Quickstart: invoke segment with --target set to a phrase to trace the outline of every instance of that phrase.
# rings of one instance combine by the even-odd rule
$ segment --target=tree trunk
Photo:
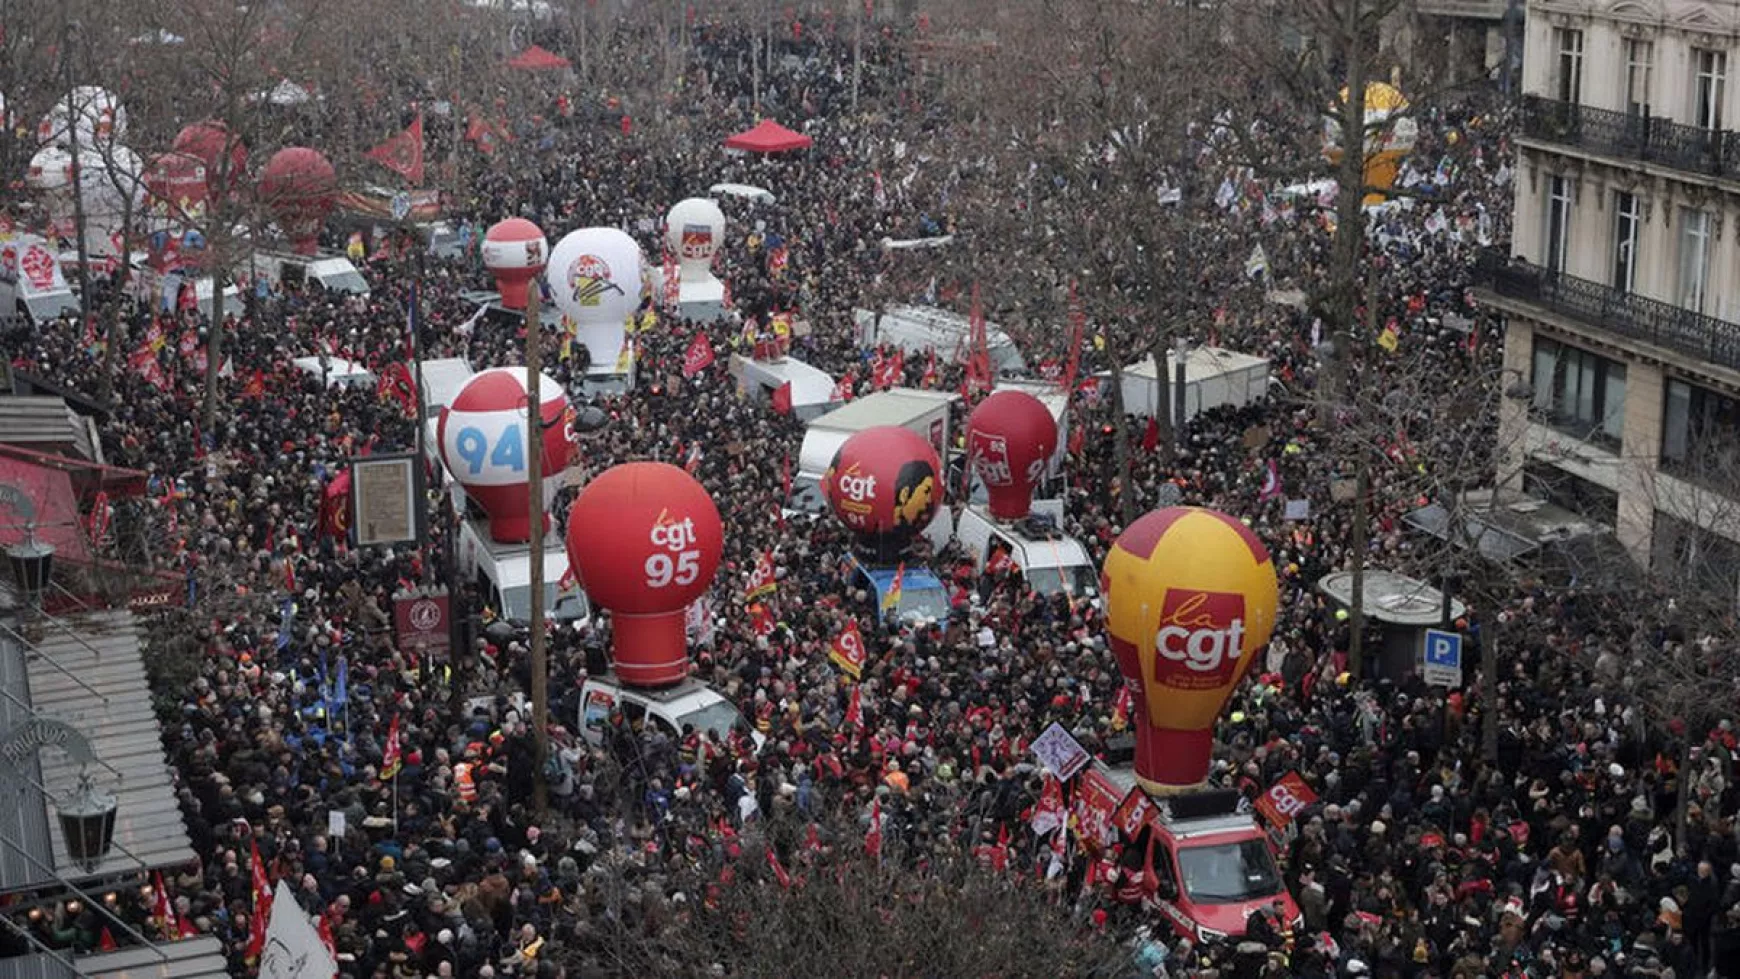
[[[1482,755],[1487,764],[1497,764],[1499,752],[1500,711],[1497,704],[1498,670],[1498,645],[1500,634],[1497,603],[1481,600],[1477,615],[1481,628],[1481,672],[1482,676],[1480,696],[1483,707]]]
[[[1111,359],[1111,382],[1114,416],[1114,458],[1119,484],[1119,518],[1121,527],[1128,527],[1136,517],[1135,498],[1132,485],[1132,456],[1130,442],[1130,431],[1123,392],[1123,369],[1119,358],[1114,355]]]
[[[1679,773],[1676,783],[1676,791],[1674,820],[1676,845],[1685,846],[1688,826],[1688,809],[1691,795],[1690,784],[1693,763],[1692,754],[1695,744],[1693,735],[1694,725],[1687,723],[1678,761]]]
[[[1338,169],[1337,225],[1333,240],[1328,301],[1325,305],[1333,348],[1324,372],[1325,407],[1332,413],[1335,405],[1345,400],[1347,361],[1351,355],[1352,339],[1351,331],[1357,283],[1357,268],[1363,242],[1363,224],[1365,111],[1363,94],[1367,83],[1362,36],[1360,30],[1360,3],[1347,1],[1342,29],[1345,45],[1347,98],[1342,108],[1342,154]]]
[[[1172,372],[1169,367],[1167,353],[1172,344],[1169,337],[1156,335],[1151,341],[1148,353],[1154,362],[1157,381],[1155,392],[1155,416],[1158,426],[1158,447],[1162,460],[1170,462],[1173,457],[1177,436],[1182,420],[1172,418],[1174,400]]]

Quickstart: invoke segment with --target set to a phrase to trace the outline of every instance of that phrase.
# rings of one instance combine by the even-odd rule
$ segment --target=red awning
[[[508,61],[508,66],[517,69],[535,71],[565,69],[571,67],[571,61],[537,45],[532,45]]]
[[[768,154],[809,148],[814,144],[811,137],[794,131],[770,120],[764,120],[752,129],[728,138],[725,142],[725,148],[749,152]]]
[[[0,460],[9,460],[61,472],[67,475],[79,501],[86,500],[100,490],[106,493],[113,499],[144,496],[149,474],[138,470],[109,466],[82,459],[42,452],[9,444],[0,443]]]
[[[78,563],[89,561],[90,556],[70,476],[64,470],[37,465],[15,458],[0,455],[0,545],[18,544],[29,538],[54,546],[57,558]]]

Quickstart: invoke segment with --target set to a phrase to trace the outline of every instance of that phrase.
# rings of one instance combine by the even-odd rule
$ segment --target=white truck
[[[856,399],[810,421],[804,433],[786,512],[814,516],[828,511],[820,482],[838,450],[851,435],[869,428],[891,425],[905,427],[923,436],[938,452],[939,460],[946,458],[951,443],[951,408],[958,396],[942,392],[903,388],[893,388]],[[937,515],[923,534],[939,551],[952,537],[952,521],[948,507],[938,507]]]
[[[460,520],[458,561],[461,577],[478,585],[485,605],[499,619],[517,626],[530,622],[530,546],[526,543],[503,543],[492,539],[485,519],[465,514]],[[561,584],[569,568],[567,553],[558,533],[546,533],[543,586],[545,617],[560,623],[583,619],[590,615],[590,606],[584,591],[575,585],[563,590]]]
[[[1202,347],[1185,352],[1185,390],[1184,421],[1188,421],[1201,412],[1224,406],[1242,406],[1265,398],[1270,386],[1270,364],[1268,359],[1214,347]],[[1125,410],[1139,417],[1154,417],[1159,412],[1171,412],[1171,404],[1156,404],[1161,400],[1154,358],[1149,357],[1125,367],[1122,373],[1122,388]],[[1174,350],[1167,355],[1168,395],[1177,398],[1171,386],[1176,377],[1178,353]],[[1112,384],[1110,372],[1101,372],[1097,377],[1102,384]]]
[[[349,258],[330,252],[310,256],[273,248],[257,249],[253,257],[253,274],[265,277],[274,283],[284,285],[295,285],[305,282],[314,283],[330,293],[366,296],[370,295],[370,288],[366,280]]]
[[[969,353],[971,326],[969,318],[937,307],[895,304],[879,315],[869,310],[855,309],[853,313],[860,347],[873,347],[885,344],[894,346],[910,354],[926,355],[933,350],[942,360],[963,362]],[[986,325],[986,347],[995,376],[1020,376],[1026,373],[1027,366],[1020,350],[1006,333],[994,325]]]
[[[979,571],[1017,568],[1031,589],[1042,595],[1066,594],[1070,599],[1096,601],[1099,597],[1098,570],[1082,543],[1061,533],[1062,504],[1058,500],[1035,501],[1029,517],[1011,521],[998,521],[983,507],[969,504],[960,511],[954,538]]]
[[[791,404],[793,414],[800,420],[808,422],[828,412],[832,406],[831,399],[836,383],[835,378],[818,368],[790,356],[777,361],[761,361],[733,354],[728,369],[741,394],[759,401],[770,399],[776,390],[787,383],[791,384]]]
[[[39,236],[24,234],[0,233],[0,319],[18,314],[37,327],[63,316],[77,317],[80,312],[79,300],[67,283],[54,249],[47,240]]]

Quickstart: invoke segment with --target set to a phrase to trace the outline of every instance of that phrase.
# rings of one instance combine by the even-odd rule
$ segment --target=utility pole
[[[862,71],[862,46],[863,10],[858,0],[846,0],[853,13],[854,26],[853,37],[853,70],[851,82],[851,109],[856,113],[859,103],[860,82]]]
[[[529,535],[529,644],[535,753],[534,801],[540,819],[547,810],[547,787],[544,768],[547,753],[548,699],[544,597],[544,502],[542,440],[544,430],[541,407],[541,327],[539,321],[541,290],[535,282],[529,292],[525,317],[526,343],[527,440],[526,451],[528,478]]]

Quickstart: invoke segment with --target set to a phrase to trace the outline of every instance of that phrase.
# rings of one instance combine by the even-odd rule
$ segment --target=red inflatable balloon
[[[172,145],[172,151],[193,156],[206,167],[208,184],[217,196],[223,196],[224,186],[239,186],[246,178],[248,151],[239,138],[231,134],[221,121],[208,120],[187,126],[178,133]]]
[[[689,672],[684,622],[686,607],[705,592],[716,573],[722,550],[723,526],[714,502],[704,488],[684,470],[665,463],[633,462],[612,467],[587,485],[569,511],[566,544],[570,563],[593,605],[612,611],[613,655],[617,676],[625,683],[638,686],[665,686],[681,681]]]
[[[500,221],[488,230],[481,248],[483,264],[495,277],[503,307],[510,309],[526,309],[529,283],[545,269],[549,252],[547,240],[539,227],[526,219],[516,217]]]
[[[523,542],[529,537],[529,499],[527,489],[527,370],[523,367],[487,369],[468,380],[438,418],[437,443],[448,472],[488,514],[492,539],[504,542]],[[562,471],[570,460],[572,444],[563,423],[568,409],[566,393],[560,384],[546,374],[540,374],[541,416],[544,422],[541,467],[546,477]]]
[[[258,185],[260,198],[271,210],[279,227],[299,254],[316,253],[320,230],[332,206],[337,188],[336,172],[328,159],[316,150],[303,147],[290,147],[277,152],[268,163]]]
[[[834,513],[857,534],[876,543],[880,552],[897,551],[931,523],[943,499],[940,459],[929,441],[917,433],[899,426],[881,426],[860,431],[847,439],[836,453],[823,478],[823,493]]]
[[[969,415],[967,445],[970,464],[988,489],[990,513],[999,520],[1012,520],[1024,517],[1029,513],[1033,490],[1058,445],[1056,421],[1042,402],[1026,391],[1006,389],[992,393]]]

